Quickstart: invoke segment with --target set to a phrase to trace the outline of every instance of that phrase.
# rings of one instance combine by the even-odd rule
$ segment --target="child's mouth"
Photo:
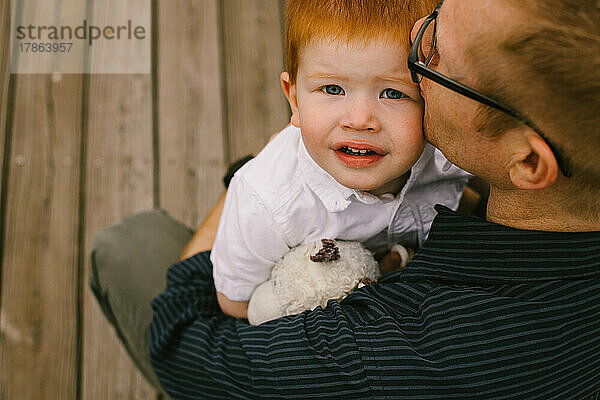
[[[373,155],[377,154],[377,153],[371,150],[361,149],[356,149],[349,147],[344,146],[340,148],[337,150],[347,154],[357,156],[364,156]]]
[[[363,144],[353,145],[341,143],[333,147],[333,148],[338,159],[344,163],[347,167],[354,168],[364,168],[372,166],[382,159],[385,155],[384,151],[367,144]]]

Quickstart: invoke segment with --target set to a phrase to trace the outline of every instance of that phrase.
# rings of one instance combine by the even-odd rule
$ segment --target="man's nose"
[[[375,105],[371,104],[371,102],[367,100],[357,100],[350,102],[343,117],[340,122],[341,127],[346,130],[366,131],[371,132],[376,132],[380,130],[381,126],[374,109]]]
[[[411,42],[411,46],[414,42],[418,31],[422,25],[424,21],[427,17],[424,17],[420,19],[416,21],[416,22],[413,26],[410,36]]]

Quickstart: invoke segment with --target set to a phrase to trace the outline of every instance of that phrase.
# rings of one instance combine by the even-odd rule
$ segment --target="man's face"
[[[507,182],[506,160],[501,141],[478,132],[473,121],[480,103],[463,96],[424,77],[420,85],[422,95],[425,101],[424,122],[424,130],[426,139],[442,151],[447,158],[460,167],[491,182]],[[460,0],[446,0],[440,10],[437,23],[437,41],[438,55],[430,65],[431,68],[465,85],[477,88],[477,79],[473,68],[468,65],[474,62],[467,59],[465,50],[483,35],[490,39],[490,43],[494,43],[494,38],[500,39],[498,26],[512,17],[500,0],[489,0],[468,1]],[[413,40],[424,19],[415,24],[412,34]],[[495,52],[491,51],[484,56],[490,57]]]
[[[303,49],[296,84],[293,89],[298,103],[292,121],[301,128],[302,136],[308,152],[318,165],[346,187],[363,190],[377,190],[403,176],[417,160],[421,154],[425,143],[422,128],[423,104],[416,85],[412,82],[407,65],[407,49],[393,42],[374,39],[366,44],[361,41],[344,41],[314,40]]]

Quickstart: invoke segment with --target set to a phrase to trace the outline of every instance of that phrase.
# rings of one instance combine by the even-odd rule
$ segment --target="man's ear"
[[[551,186],[557,180],[559,169],[557,161],[552,151],[546,142],[539,136],[532,132],[526,136],[526,144],[529,148],[529,152],[522,153],[521,158],[512,163],[509,172],[512,183],[520,189],[533,190],[543,189]]]
[[[283,91],[290,105],[292,115],[290,120],[291,124],[297,127],[300,127],[300,120],[299,116],[297,98],[296,85],[294,85],[290,82],[290,78],[288,72],[282,72],[280,78]]]

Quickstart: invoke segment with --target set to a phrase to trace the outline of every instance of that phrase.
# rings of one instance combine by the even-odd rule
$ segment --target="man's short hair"
[[[600,3],[596,0],[503,0],[506,4],[521,13],[527,23],[518,25],[517,31],[506,32],[499,46],[490,39],[480,38],[467,52],[467,58],[479,77],[478,88],[485,93],[509,104],[527,115],[548,136],[570,168],[573,175],[568,185],[578,192],[572,194],[574,204],[569,205],[574,213],[600,216],[600,208],[598,198],[600,194],[600,22]],[[519,125],[517,120],[481,104],[475,123],[479,129],[494,134],[499,134]]]
[[[435,6],[438,0],[288,0],[285,11],[286,29],[286,69],[290,76],[290,82],[295,83],[302,50],[312,39],[353,40],[357,39],[367,41],[374,39],[382,38],[405,45],[408,53],[410,32],[413,25],[418,19],[430,13]]]

